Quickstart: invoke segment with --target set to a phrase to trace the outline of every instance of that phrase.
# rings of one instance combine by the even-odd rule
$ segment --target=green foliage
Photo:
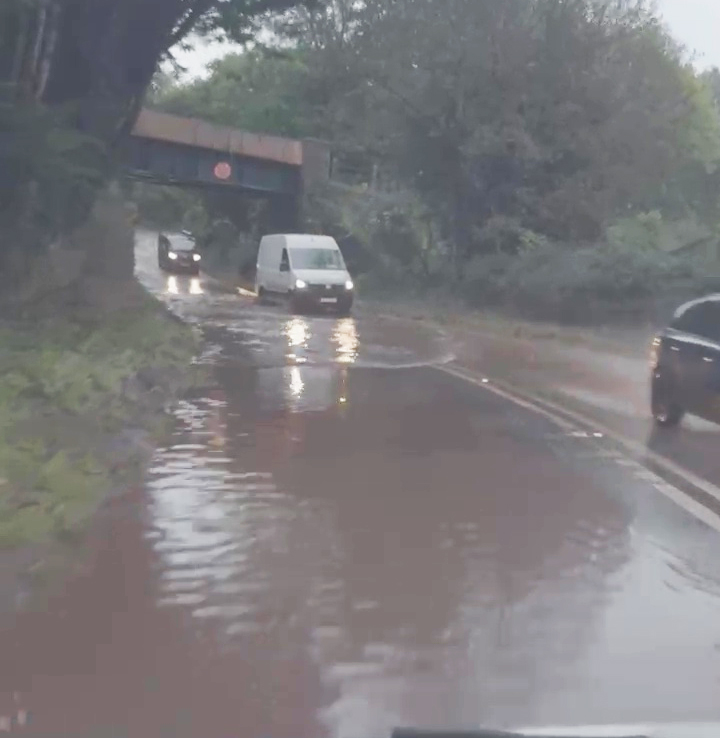
[[[338,214],[337,222],[327,221],[323,230],[339,237],[350,233],[361,242],[370,258],[360,260],[356,267],[363,271],[369,267],[386,274],[396,271],[404,273],[404,280],[426,281],[442,266],[437,263],[448,255],[445,246],[439,242],[438,230],[431,213],[414,193],[409,191],[375,192],[356,187],[337,192],[334,205]]]
[[[541,234],[536,233],[522,226],[517,219],[501,215],[493,215],[482,226],[474,231],[473,242],[481,253],[515,254],[547,244],[548,239]]]
[[[672,304],[717,287],[718,279],[706,274],[701,263],[650,247],[640,248],[633,244],[608,243],[573,249],[557,244],[546,243],[542,246],[527,250],[514,257],[503,254],[476,257],[469,266],[463,286],[463,294],[473,305],[503,307],[534,318],[573,323],[591,323],[633,318],[639,310],[643,318],[654,318],[655,299]]]
[[[42,540],[75,530],[87,519],[110,482],[104,454],[107,437],[129,422],[155,429],[161,409],[148,401],[152,388],[127,392],[128,382],[142,370],[152,369],[167,377],[162,394],[169,395],[179,373],[186,377],[190,360],[197,348],[196,338],[187,327],[171,319],[151,301],[136,310],[127,310],[104,322],[79,323],[52,317],[32,326],[24,325],[0,330],[0,444],[0,547]]]
[[[196,194],[177,187],[166,186],[142,183],[133,183],[126,195],[129,201],[135,203],[137,207],[139,220],[149,225],[162,229],[170,229],[176,227],[190,210],[198,206],[199,199]]]
[[[208,78],[158,91],[149,101],[152,106],[172,114],[201,118],[217,124],[231,126],[250,131],[293,137],[301,137],[310,133],[309,122],[305,120],[306,108],[301,98],[302,90],[299,84],[305,71],[297,54],[267,55],[259,51],[248,51],[242,54],[231,54],[214,64],[212,72]]]
[[[0,488],[0,548],[47,540],[52,535],[62,535],[75,530],[85,522],[95,510],[98,500],[98,488],[108,483],[103,468],[89,457],[71,458],[64,452],[58,452],[45,461],[39,449],[14,448],[10,454],[10,467],[16,478],[34,479],[34,492],[30,495],[11,495],[8,483]],[[23,474],[17,470],[24,465]]]
[[[183,31],[187,32],[189,24],[198,33],[215,37],[219,34],[230,40],[241,43],[245,43],[252,40],[261,28],[262,21],[267,19],[269,15],[276,14],[302,3],[311,7],[321,7],[320,0],[185,0],[177,5],[183,9],[183,15],[179,18],[174,40],[184,37]]]
[[[0,102],[0,133],[7,144],[0,149],[0,228],[10,233],[29,226],[40,236],[34,244],[37,248],[43,245],[42,236],[47,241],[79,224],[86,215],[103,181],[107,166],[102,145],[98,141],[77,131],[65,122],[65,116],[37,105],[13,103],[6,97],[4,102]],[[11,237],[0,240],[0,249],[14,246]]]
[[[629,252],[652,251],[657,250],[660,245],[664,235],[663,230],[664,225],[661,213],[657,210],[647,213],[642,213],[632,218],[626,218],[620,220],[608,228],[607,236],[609,244],[616,248],[623,248]]]

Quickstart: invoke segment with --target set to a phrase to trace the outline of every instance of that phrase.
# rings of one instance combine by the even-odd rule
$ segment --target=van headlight
[[[198,262],[201,260],[201,255],[197,253],[194,253],[193,256],[193,261]]]
[[[307,288],[307,284],[304,280],[300,279],[297,279],[295,283],[295,288],[299,290],[303,290]]]
[[[349,291],[353,290],[354,288],[354,284],[352,280],[347,280],[345,283],[345,289]]]
[[[178,257],[176,253],[171,251],[169,251],[168,254],[168,258],[171,260],[177,260]]]

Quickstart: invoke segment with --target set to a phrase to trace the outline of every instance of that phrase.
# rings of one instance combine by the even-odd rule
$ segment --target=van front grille
[[[344,285],[309,284],[308,291],[314,296],[321,297],[337,297],[343,295],[345,291]]]

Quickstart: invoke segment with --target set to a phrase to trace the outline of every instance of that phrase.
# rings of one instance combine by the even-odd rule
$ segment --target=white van
[[[337,243],[332,237],[326,236],[299,234],[278,234],[264,236],[261,241],[257,258],[256,291],[260,300],[272,294],[288,297],[294,309],[301,309],[305,307],[321,307],[333,309],[341,313],[348,313],[351,309],[354,297],[354,286]]]

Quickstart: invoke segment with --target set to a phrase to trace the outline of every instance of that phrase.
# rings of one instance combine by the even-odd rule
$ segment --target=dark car
[[[720,422],[720,294],[715,294],[687,303],[677,310],[670,324],[654,340],[652,350],[651,404],[653,417],[658,425],[669,427],[678,425],[686,412],[706,418],[715,422]]]
[[[173,234],[160,233],[158,237],[158,267],[165,271],[188,273],[198,275],[201,257],[197,250],[195,241],[188,232]]]

